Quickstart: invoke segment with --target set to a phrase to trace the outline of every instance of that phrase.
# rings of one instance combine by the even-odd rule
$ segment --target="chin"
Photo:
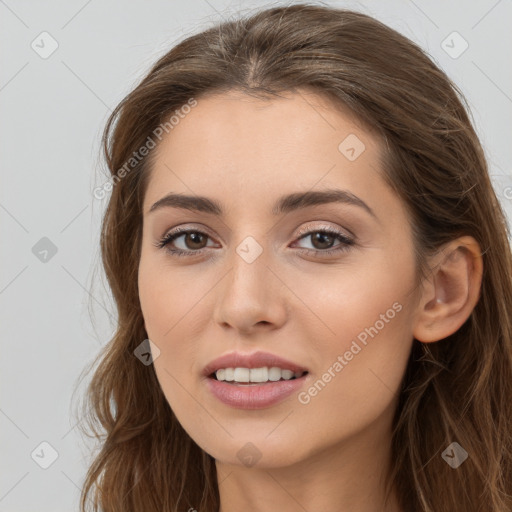
[[[314,451],[312,446],[308,451],[308,447],[301,443],[300,437],[295,438],[292,433],[287,437],[276,437],[271,440],[272,434],[268,437],[266,432],[255,435],[246,435],[233,433],[233,437],[222,443],[196,443],[217,461],[224,464],[250,468],[267,469],[291,466],[306,458]]]

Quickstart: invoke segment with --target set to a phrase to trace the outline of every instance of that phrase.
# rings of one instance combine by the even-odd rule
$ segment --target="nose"
[[[251,263],[235,252],[231,260],[232,266],[218,287],[214,315],[214,321],[224,329],[232,328],[240,333],[247,334],[263,330],[271,330],[281,328],[286,321],[288,312],[287,299],[290,293],[275,264],[266,256],[265,251]]]

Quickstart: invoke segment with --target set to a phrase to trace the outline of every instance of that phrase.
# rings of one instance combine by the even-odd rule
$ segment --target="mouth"
[[[249,386],[268,385],[276,382],[291,381],[302,378],[309,373],[305,370],[294,371],[277,367],[270,367],[250,368],[240,367],[234,368],[231,367],[227,368],[220,368],[207,376],[213,380],[236,386]]]
[[[248,354],[234,352],[226,354],[209,363],[202,371],[204,382],[211,395],[224,404],[237,409],[262,409],[276,405],[300,390],[309,379],[309,370],[299,364],[277,355],[265,352],[258,351]]]
[[[277,405],[295,393],[299,392],[306,384],[309,379],[309,371],[299,371],[295,372],[277,367],[259,368],[230,367],[221,369],[209,374],[205,381],[206,387],[213,397],[229,407],[237,409],[265,409]]]

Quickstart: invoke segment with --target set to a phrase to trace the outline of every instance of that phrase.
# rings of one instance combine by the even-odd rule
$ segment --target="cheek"
[[[193,305],[198,302],[201,295],[201,290],[198,281],[191,284],[190,273],[186,276],[177,269],[171,269],[165,264],[165,260],[152,256],[145,257],[143,253],[139,267],[138,278],[139,299],[148,335],[163,341],[168,339],[170,341],[175,330],[184,324],[178,326],[178,322],[189,323],[189,314],[193,312]]]
[[[165,264],[143,257],[139,267],[138,283],[141,308],[148,337],[159,349],[159,355],[154,360],[155,371],[169,402],[173,406],[179,395],[180,384],[190,387],[189,383],[197,373],[197,361],[201,360],[200,353],[200,333],[208,316],[205,312],[206,296],[210,286],[200,280],[191,280],[190,270],[187,272],[169,268]]]
[[[324,408],[329,401],[342,402],[351,407],[372,403],[378,409],[378,401],[390,399],[398,389],[406,366],[412,344],[412,309],[409,305],[411,288],[414,277],[412,261],[403,257],[403,261],[396,261],[392,264],[383,260],[354,271],[341,268],[337,277],[331,272],[329,280],[318,274],[295,281],[294,292],[301,297],[309,297],[306,301],[309,310],[303,316],[301,330],[311,346],[317,365],[316,384],[303,400],[321,402]]]
[[[302,411],[295,415],[295,419],[302,417],[304,421],[311,421],[326,434],[326,442],[349,437],[356,434],[386,415],[390,422],[397,402],[412,343],[404,321],[400,316],[404,309],[379,331],[381,324],[374,321],[361,330],[357,329],[339,339],[337,343],[325,348],[325,353],[329,354],[322,372],[315,376],[309,386],[297,397]]]

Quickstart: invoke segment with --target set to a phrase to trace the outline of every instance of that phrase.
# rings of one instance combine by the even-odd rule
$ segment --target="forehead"
[[[316,185],[354,189],[361,191],[375,188],[380,159],[380,144],[374,135],[364,128],[349,111],[325,98],[310,92],[282,93],[283,98],[259,99],[233,91],[197,99],[197,103],[162,139],[155,152],[145,199],[145,210],[168,191],[190,194],[229,196],[232,201],[262,200],[274,189],[277,196],[287,191],[310,189]]]

